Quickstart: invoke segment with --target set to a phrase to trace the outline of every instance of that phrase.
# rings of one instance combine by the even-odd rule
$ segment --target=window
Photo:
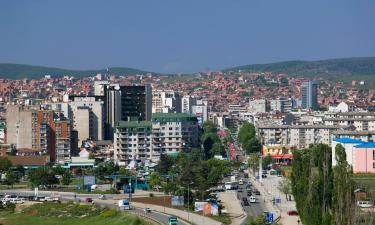
[[[169,130],[172,130],[174,128],[170,127],[169,126]]]
[[[375,168],[375,161],[373,164],[373,168]]]
[[[375,150],[373,150],[373,160],[375,160]]]

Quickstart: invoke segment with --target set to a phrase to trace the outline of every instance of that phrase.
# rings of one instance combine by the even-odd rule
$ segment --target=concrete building
[[[152,113],[152,87],[148,84],[143,86],[125,86],[115,85],[105,86],[105,106],[106,118],[105,122],[106,132],[105,131],[106,140],[112,140],[113,136],[114,126],[116,122],[120,121],[124,121],[137,120],[141,121],[145,120],[150,121]]]
[[[314,144],[321,143],[330,145],[334,137],[333,133],[344,128],[340,126],[313,125],[259,125],[257,128],[257,133],[260,140],[263,145],[270,145],[291,146],[295,146],[298,148],[307,148],[310,144]]]
[[[70,121],[65,119],[62,120],[58,119],[60,120],[55,120],[55,126],[56,146],[56,162],[60,164],[65,164],[65,163],[70,161],[72,151],[71,150],[71,133],[70,129],[71,129]]]
[[[349,165],[351,165],[354,173],[375,173],[375,143],[371,142],[364,142],[358,139],[344,138],[339,138],[332,141],[332,166],[337,166],[336,155],[336,146],[339,144],[343,146],[345,150],[346,155],[346,159]]]
[[[189,114],[181,113],[153,113],[152,123],[153,139],[154,151],[160,152],[162,154],[177,154],[184,151],[189,151],[193,148],[199,147],[199,128],[198,121],[197,117]]]
[[[73,129],[78,130],[79,142],[79,146],[83,140],[90,139],[95,141],[99,140],[103,140],[104,136],[104,102],[100,99],[93,97],[75,97],[69,104],[70,110],[72,115],[70,118],[73,122]]]
[[[306,81],[302,83],[301,88],[301,94],[302,108],[311,109],[317,109],[318,107],[317,94],[318,96],[318,84],[316,81],[312,81],[310,80],[311,81]]]
[[[250,100],[249,103],[249,110],[250,112],[255,114],[256,113],[265,113],[266,111],[266,100],[264,99],[257,99],[255,100]]]
[[[323,117],[323,121],[325,125],[335,125],[346,126],[350,126],[357,131],[375,131],[375,113],[365,112],[340,112],[342,113],[332,114],[328,114],[331,116],[327,117]]]
[[[157,153],[155,156],[154,154],[152,142],[152,126],[150,121],[120,121],[116,123],[114,138],[114,159],[116,163],[120,166],[126,166],[129,168],[135,168],[141,163],[145,163],[146,160],[150,161],[154,161],[159,160],[161,154]]]
[[[152,113],[180,113],[181,111],[181,99],[179,93],[175,91],[169,90],[153,90],[152,93]]]
[[[94,81],[94,95],[97,96],[104,96],[105,94],[105,86],[109,85],[109,82],[108,81],[104,81],[100,80],[101,81]]]
[[[276,111],[284,113],[288,113],[292,111],[292,101],[290,98],[280,97],[276,99],[270,101],[270,109],[272,112],[276,112]]]
[[[198,119],[199,125],[201,125],[206,121],[208,120],[208,104],[207,100],[197,100],[196,103],[196,105],[194,105],[191,107],[192,111],[192,114],[196,116]]]
[[[181,99],[181,111],[182,113],[186,113],[191,114],[192,112],[192,106],[196,105],[196,98],[195,98],[191,96],[187,95],[188,96],[183,96]]]

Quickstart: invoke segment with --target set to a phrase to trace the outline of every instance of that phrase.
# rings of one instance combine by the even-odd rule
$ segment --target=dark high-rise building
[[[301,88],[301,102],[302,108],[313,109],[317,109],[318,107],[317,95],[318,91],[318,83],[315,81],[313,81],[309,80],[311,81],[306,81],[302,83]]]
[[[152,112],[152,90],[150,84],[142,86],[129,86],[111,85],[105,86],[105,109],[106,113],[105,118],[105,134],[106,140],[112,140],[115,123],[119,121],[150,121]]]

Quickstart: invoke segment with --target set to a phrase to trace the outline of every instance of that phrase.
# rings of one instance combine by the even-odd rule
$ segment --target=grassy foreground
[[[136,216],[130,214],[120,213],[115,210],[86,205],[80,205],[73,203],[64,203],[60,204],[56,203],[44,203],[42,204],[36,204],[25,209],[21,212],[0,211],[0,224],[7,225],[41,225],[39,224],[48,225],[100,225],[104,224],[109,225],[145,225],[149,224]]]

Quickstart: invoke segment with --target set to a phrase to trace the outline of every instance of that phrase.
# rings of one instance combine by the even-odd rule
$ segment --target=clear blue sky
[[[343,57],[362,56],[375,56],[375,0],[184,0],[138,0],[100,1],[90,0],[84,1],[74,0],[54,1],[20,0],[20,1],[0,1],[0,62],[8,62],[50,66],[72,69],[93,69],[118,66],[130,67],[159,72],[191,72],[213,70],[238,65],[289,60],[310,60]]]

